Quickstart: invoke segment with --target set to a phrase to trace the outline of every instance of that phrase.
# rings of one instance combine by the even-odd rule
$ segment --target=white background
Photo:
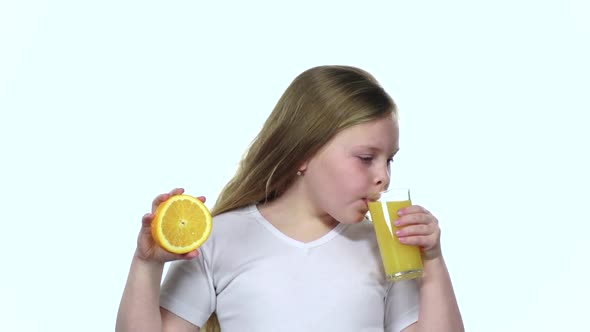
[[[292,79],[305,69],[321,64],[346,64],[362,67],[376,76],[397,102],[401,116],[401,149],[393,168],[394,184],[411,187],[414,202],[426,206],[440,219],[444,249],[467,330],[485,332],[587,330],[588,284],[588,226],[590,74],[590,4],[584,0],[513,1],[294,1],[290,3],[250,1],[239,2],[171,1],[0,1],[0,186],[2,270],[0,277],[0,324],[8,331],[112,331],[141,220],[154,196],[179,185],[194,195],[207,195],[210,207],[234,171],[241,156]]]

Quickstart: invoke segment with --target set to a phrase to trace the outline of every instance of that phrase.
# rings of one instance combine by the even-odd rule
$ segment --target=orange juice
[[[388,201],[384,204],[380,201],[368,203],[369,209],[374,226],[385,271],[388,280],[393,281],[406,280],[422,276],[423,265],[419,248],[415,246],[406,245],[401,243],[395,234],[398,229],[393,223],[398,217],[397,213],[399,209],[412,205],[410,200],[402,201]]]

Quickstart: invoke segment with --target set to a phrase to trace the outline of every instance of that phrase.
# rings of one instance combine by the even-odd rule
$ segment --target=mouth
[[[381,193],[369,193],[366,199],[369,201],[378,201],[380,199],[381,195]]]
[[[365,213],[368,212],[369,208],[368,203],[370,202],[369,198],[366,197],[362,198],[362,199],[364,207],[363,209]]]
[[[367,196],[362,198],[362,200],[368,208],[368,203],[371,202],[375,202],[379,200],[381,195],[378,193],[369,193]]]

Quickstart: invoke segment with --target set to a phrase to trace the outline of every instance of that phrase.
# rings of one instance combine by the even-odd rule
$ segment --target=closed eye
[[[370,164],[373,160],[374,158],[371,156],[360,156],[358,157],[361,161],[362,162],[366,164]]]

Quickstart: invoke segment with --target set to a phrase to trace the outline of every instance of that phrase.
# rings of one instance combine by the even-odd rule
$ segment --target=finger
[[[185,189],[181,188],[176,188],[167,193],[159,195],[153,200],[152,205],[152,213],[154,213],[158,206],[163,202],[170,198],[171,196],[183,194]]]
[[[179,258],[187,260],[193,259],[197,257],[199,253],[198,250],[195,250],[188,253],[181,255],[181,257]]]
[[[418,246],[426,249],[431,248],[436,245],[436,239],[434,236],[430,235],[431,236],[415,236],[399,237],[399,241],[404,244]]]
[[[417,224],[419,225],[410,225],[402,228],[396,231],[395,233],[398,237],[413,236],[427,236],[432,234],[436,232],[436,230],[432,227],[429,225],[421,224]]]
[[[169,253],[168,251],[168,255],[171,255],[171,258],[165,260],[168,260],[166,261],[183,260],[189,260],[194,258],[198,256],[198,250],[194,250],[190,252],[183,254],[177,254]]]
[[[153,222],[153,217],[154,217],[152,213],[146,213],[142,218],[142,225],[143,227],[147,227],[151,226],[152,220]]]
[[[411,205],[411,206],[403,208],[398,211],[398,215],[401,216],[408,214],[417,213],[430,213],[428,210],[423,207],[419,205]]]
[[[402,216],[397,219],[394,223],[397,226],[404,226],[414,224],[426,224],[433,223],[436,218],[434,218],[431,214],[421,213],[415,213],[411,214],[407,214]]]
[[[169,192],[170,196],[179,195],[184,193],[184,189],[182,188],[177,188],[173,189],[170,193]]]
[[[206,197],[204,196],[200,196],[196,197],[202,202],[205,203],[206,201]]]
[[[159,195],[153,200],[152,205],[152,213],[155,213],[156,210],[159,205],[170,197],[170,194],[168,193],[164,194],[161,194]]]

